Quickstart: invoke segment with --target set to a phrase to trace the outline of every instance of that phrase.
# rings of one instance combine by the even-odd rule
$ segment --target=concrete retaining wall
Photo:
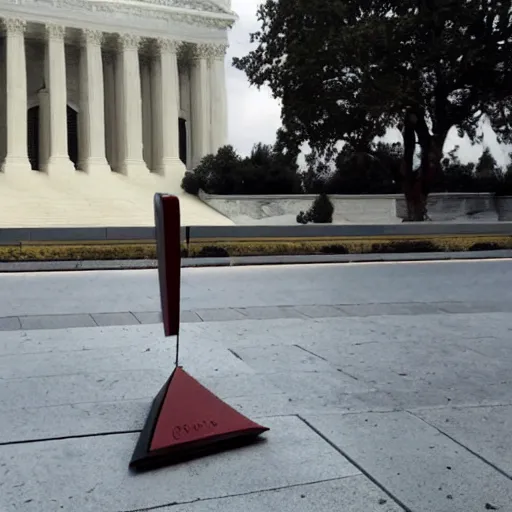
[[[478,221],[491,222],[498,220],[498,216],[495,204],[495,198],[493,194],[484,193],[466,194],[455,194],[433,194],[429,196],[428,205],[428,214],[432,221],[443,222],[471,221],[478,222]],[[397,196],[396,201],[396,214],[398,218],[403,219],[406,217],[406,205],[405,200],[402,196]]]
[[[297,224],[296,219],[298,213],[309,209],[316,197],[315,195],[287,195],[265,196],[219,196],[200,193],[200,197],[206,204],[232,220],[237,225],[290,225]],[[343,196],[331,195],[331,200],[334,206],[333,224],[391,224],[401,222],[401,219],[397,218],[395,200],[397,196],[391,195],[367,196]]]
[[[296,225],[296,216],[301,210],[305,211],[310,207],[316,196],[312,195],[250,196],[219,196],[200,193],[200,197],[205,203],[230,219],[237,225]],[[495,198],[492,194],[485,193],[465,194],[445,193],[447,194],[433,194],[429,197],[428,208],[430,218],[437,222],[491,222],[512,220],[512,197]],[[405,216],[406,207],[403,195],[362,195],[358,196],[330,195],[334,208],[333,224],[389,224],[400,223]]]

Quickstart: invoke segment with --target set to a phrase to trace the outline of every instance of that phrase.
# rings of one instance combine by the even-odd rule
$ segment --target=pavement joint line
[[[140,321],[132,311],[127,312],[133,317],[136,323],[140,325],[141,323]]]
[[[299,345],[295,344],[293,346],[313,356],[326,362],[330,362],[327,359],[305,348]]]
[[[160,509],[209,501],[222,500],[238,497],[250,496],[251,495],[273,492],[301,487],[316,485],[320,484],[345,480],[351,478],[359,478],[363,475],[348,475],[346,476],[333,478],[307,482],[298,483],[294,484],[271,488],[257,490],[214,497],[198,498],[191,500],[179,502],[172,502],[165,504],[158,505],[150,507],[117,511],[120,512],[149,512]]]
[[[347,376],[352,379],[356,381],[359,381],[359,378],[351,374],[340,368],[336,368],[336,371],[343,374],[343,375]]]
[[[406,412],[415,418],[419,420],[432,428],[456,444],[481,461],[495,470],[508,479],[512,481],[512,474],[508,473],[492,462],[488,460],[484,457],[461,442],[435,425],[421,417],[408,410],[404,412]]]
[[[383,491],[391,499],[406,512],[413,512],[413,510],[411,509],[389,490],[367,471],[358,463],[318,429],[312,425],[309,421],[299,414],[296,416],[317,435],[327,443],[342,456],[346,459],[365,476]]]
[[[0,442],[0,447],[7,446],[15,445],[32,444],[44,442],[54,442],[72,439],[76,439],[98,437],[105,437],[109,436],[131,434],[140,433],[141,429],[137,430],[115,431],[108,432],[96,433],[80,434],[64,436],[45,438],[30,439],[17,441],[12,441]]]
[[[237,358],[241,361],[243,361],[243,358],[236,352],[232,349],[230,348],[228,348],[228,351],[231,353]]]
[[[97,327],[99,327],[99,325],[95,319],[93,314],[89,313],[88,315],[92,320]]]
[[[505,403],[492,403],[470,404],[441,405],[433,406],[422,406],[404,409],[400,409],[415,415],[414,411],[436,411],[446,409],[452,409],[457,410],[466,409],[489,408],[512,407],[512,402]]]

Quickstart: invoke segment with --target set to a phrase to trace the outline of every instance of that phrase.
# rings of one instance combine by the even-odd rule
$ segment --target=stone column
[[[173,189],[179,192],[182,178],[185,172],[185,167],[179,157],[179,104],[180,100],[177,53],[180,43],[173,40],[159,38],[156,42],[157,53],[154,65],[153,81],[154,85],[153,108],[155,127],[153,134],[155,141],[155,171],[169,179],[174,183]]]
[[[211,111],[210,148],[211,152],[215,154],[219,149],[227,144],[228,140],[228,121],[227,98],[224,61],[227,48],[227,45],[217,45],[213,47],[212,57],[210,61],[210,93]]]
[[[47,48],[46,54],[47,72],[46,82],[49,91],[50,129],[50,155],[45,169],[50,175],[70,176],[75,167],[69,158],[67,138],[68,131],[67,126],[67,91],[64,34],[65,36],[65,27],[60,25],[46,24]]]
[[[6,156],[1,169],[7,174],[14,174],[18,176],[31,171],[31,165],[28,158],[27,141],[27,85],[26,62],[24,35],[26,27],[26,21],[19,19],[7,19],[3,21],[6,31],[6,123],[7,135]]]
[[[40,168],[44,169],[48,161],[49,157],[50,140],[49,133],[49,94],[47,89],[42,89],[38,92],[39,104],[39,158]]]
[[[120,152],[119,171],[131,177],[141,177],[147,175],[149,172],[143,158],[142,115],[141,82],[138,51],[141,38],[130,34],[122,34],[119,39],[119,46],[118,65],[120,86],[122,93],[120,97],[120,107],[118,128],[120,128]]]
[[[203,157],[211,153],[210,146],[210,98],[209,75],[208,59],[211,54],[212,47],[208,45],[201,44],[195,46],[192,56],[191,67],[191,120],[192,168],[194,168],[199,164]]]
[[[80,113],[82,117],[82,147],[83,154],[80,158],[81,170],[90,173],[107,174],[111,171],[106,159],[105,140],[104,90],[102,57],[101,52],[102,32],[94,30],[85,29],[82,34],[81,42],[80,91]]]
[[[105,115],[106,147],[106,156],[112,170],[117,169],[117,164],[118,160],[117,155],[117,132],[116,121],[117,117],[116,110],[116,95],[115,72],[115,55],[111,53],[105,53],[103,62],[104,66],[104,109]]]
[[[141,73],[142,108],[143,138],[143,157],[148,169],[152,170],[154,166],[153,152],[152,103],[151,78],[151,60],[145,57],[141,61],[140,67]]]

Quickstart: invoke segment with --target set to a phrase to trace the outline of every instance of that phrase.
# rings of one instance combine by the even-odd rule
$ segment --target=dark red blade
[[[179,335],[180,315],[180,290],[181,268],[181,228],[179,198],[175,196],[159,194],[155,194],[154,201],[158,266],[162,315],[165,336]]]

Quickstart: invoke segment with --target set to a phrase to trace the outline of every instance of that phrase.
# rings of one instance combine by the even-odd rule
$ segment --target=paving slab
[[[136,345],[131,345],[120,349],[116,346],[106,346],[89,350],[80,347],[80,336],[73,337],[71,332],[68,339],[68,345],[76,344],[76,350],[56,350],[49,352],[6,355],[0,357],[0,374],[4,379],[21,378],[29,378],[70,374],[95,374],[101,377],[106,373],[119,372],[119,375],[128,372],[148,370],[164,370],[170,373],[174,367],[175,353],[174,343],[167,342],[153,343],[143,340]],[[181,352],[181,363],[192,372],[208,375],[231,375],[239,373],[254,373],[250,367],[223,347],[210,343],[206,340],[190,340],[189,343],[183,344]],[[79,334],[84,335],[83,329]]]
[[[282,392],[287,397],[294,412],[298,414],[326,412],[340,412],[377,410],[383,406],[381,400],[374,399],[375,404],[369,405],[365,402],[366,395],[377,392],[366,384],[339,372],[302,372],[288,372],[274,373],[266,375],[266,379]]]
[[[440,302],[437,305],[441,311],[453,314],[464,314],[488,312],[505,312],[510,310],[510,305],[497,302],[485,301],[487,302],[469,301],[462,302],[454,302],[450,303]]]
[[[139,323],[137,319],[132,313],[128,312],[123,312],[119,313],[97,313],[91,315],[95,323],[99,326],[107,326],[130,325],[135,325]]]
[[[0,319],[0,331],[6,331],[17,330],[21,328],[21,323],[19,318],[17,317],[3,317],[1,318]]]
[[[283,345],[297,343],[297,339],[308,334],[313,335],[317,330],[313,320],[284,318],[284,319],[257,320],[247,319],[240,321],[202,323],[193,325],[196,335],[201,335],[206,337],[211,341],[221,343],[235,350],[242,347],[259,347],[270,346],[278,344]]]
[[[44,315],[20,316],[21,326],[22,329],[57,329],[79,327],[94,327],[96,324],[90,314],[66,314],[64,315]]]
[[[504,472],[512,479],[512,447],[509,441],[512,430],[512,405],[507,406],[462,408],[449,408],[414,411],[415,415],[423,419],[432,425]]]
[[[304,316],[297,309],[292,306],[273,306],[271,307],[259,307],[241,308],[237,308],[238,311],[248,318],[255,319],[270,319],[293,318],[301,318]]]
[[[298,346],[292,345],[277,345],[266,347],[254,347],[238,348],[236,352],[243,361],[258,372],[263,373],[298,372],[335,372],[336,368],[330,365],[327,361],[312,354]]]
[[[118,374],[71,376],[8,380],[4,383],[0,405],[0,444],[24,441],[140,430],[143,426],[152,401],[169,376],[163,371]],[[281,390],[260,376],[248,374],[223,378],[204,376],[193,374],[201,383],[237,410],[252,418],[289,414],[294,414],[296,407]]]
[[[512,481],[422,420],[406,412],[386,413],[313,415],[306,416],[305,420],[376,481],[401,503],[415,512],[485,512],[487,503],[499,510],[508,511],[512,502]]]
[[[188,503],[196,500],[250,493],[358,475],[359,471],[328,444],[296,417],[269,418],[266,422],[273,435],[266,435],[266,442],[239,450],[225,453],[148,473],[136,475],[129,473],[127,466],[138,437],[136,433],[0,446],[0,508],[7,512],[21,509],[25,511],[50,512],[57,510],[107,512],[125,511],[177,503]]]
[[[132,313],[137,319],[141,324],[162,324],[162,315],[160,311],[155,311],[153,312],[136,312]],[[193,311],[180,311],[180,319],[181,323],[203,322],[200,317]]]
[[[162,320],[162,315],[160,311],[154,311],[150,312],[133,312],[133,314],[141,324],[161,324]]]
[[[383,303],[378,304],[367,304],[345,305],[340,305],[340,310],[345,314],[351,316],[365,316],[398,315],[409,315],[438,314],[439,310],[435,305],[418,303],[389,304]]]
[[[114,402],[95,402],[59,405],[49,407],[31,408],[3,411],[0,416],[0,444],[88,435],[110,434],[122,431],[130,432],[140,430],[143,426],[154,396],[138,400],[126,400]],[[297,406],[283,394],[268,396],[260,394],[233,398],[220,395],[229,405],[250,418],[265,423],[268,417],[296,414]],[[317,410],[304,408],[304,412],[318,412]]]
[[[198,309],[194,311],[199,317],[202,321],[207,322],[226,321],[235,320],[240,320],[244,318],[244,315],[235,309],[233,308],[222,308],[217,309]]]
[[[305,305],[303,306],[296,306],[295,308],[300,314],[310,318],[317,318],[338,317],[342,315],[341,309],[335,306],[321,305]]]
[[[409,389],[415,383],[432,385],[441,389],[462,385],[468,382],[485,385],[499,382],[508,378],[510,367],[507,361],[484,356],[458,343],[456,338],[450,339],[431,339],[429,343],[407,339],[400,341],[393,340],[389,341],[383,340],[377,343],[367,343],[339,344],[336,338],[326,339],[313,339],[308,342],[302,342],[301,346],[323,358],[336,366],[360,379],[373,384],[379,384],[380,388],[398,389],[405,386]]]
[[[390,316],[352,317],[347,316],[295,319],[290,318],[276,319],[235,321],[228,323],[219,322],[198,324],[194,326],[198,332],[206,332],[209,339],[225,343],[232,348],[245,347],[294,344],[305,346],[315,340],[329,341],[337,346],[377,342],[411,342],[442,343],[447,339],[453,340],[453,329],[464,328],[465,317],[448,322],[450,315],[438,314],[433,321],[432,315],[419,315],[411,317],[407,315]],[[473,328],[472,332],[478,332],[478,328]]]
[[[499,336],[483,336],[475,338],[464,337],[459,339],[457,343],[472,351],[490,358],[496,358],[502,360],[512,360],[512,344],[510,338],[507,336]]]
[[[287,488],[219,499],[207,500],[188,504],[162,508],[161,511],[174,512],[241,512],[267,512],[271,511],[288,512],[379,512],[403,512],[402,508],[395,503],[382,491],[364,476],[355,476],[342,479]]]
[[[182,311],[180,314],[180,321],[186,323],[198,322],[202,322],[203,321],[195,311]]]

